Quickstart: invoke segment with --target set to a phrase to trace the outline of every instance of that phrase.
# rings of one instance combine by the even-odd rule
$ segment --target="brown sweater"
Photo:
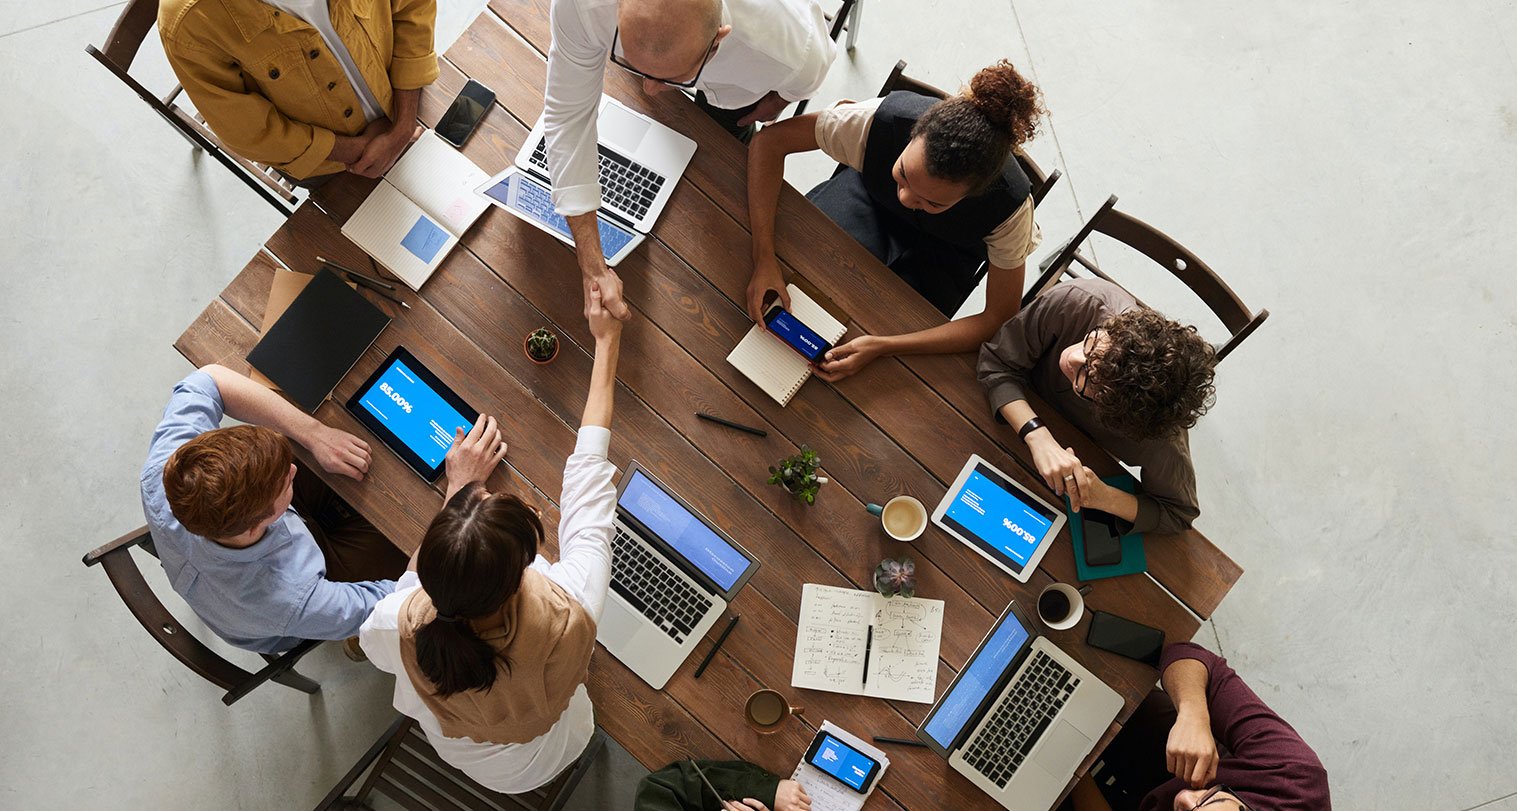
[[[401,606],[398,625],[401,658],[406,672],[421,699],[436,718],[443,734],[451,738],[468,738],[480,743],[515,744],[528,742],[549,731],[564,712],[579,685],[585,683],[595,643],[596,624],[582,605],[554,582],[532,569],[524,571],[521,586],[494,617],[470,622],[477,634],[497,652],[497,678],[489,690],[469,690],[443,697],[437,694],[435,686],[423,675],[416,658],[416,632],[435,619],[437,613],[424,589],[416,589]]]
[[[1063,282],[1039,296],[1010,320],[981,348],[977,372],[995,418],[1002,423],[1001,408],[1034,392],[1098,444],[1127,465],[1141,467],[1141,486],[1133,532],[1174,533],[1188,529],[1200,512],[1187,432],[1167,440],[1133,441],[1105,427],[1091,403],[1079,397],[1058,366],[1059,354],[1068,346],[1082,342],[1089,333],[1119,313],[1140,306],[1135,298],[1117,285],[1098,279],[1080,279]]]

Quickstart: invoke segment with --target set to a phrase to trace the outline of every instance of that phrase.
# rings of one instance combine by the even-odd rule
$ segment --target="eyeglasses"
[[[611,62],[631,73],[645,79],[662,83],[673,87],[689,89],[695,87],[701,75],[718,47],[717,38],[713,38],[695,75],[692,79],[686,82],[676,81],[650,75],[639,70],[631,65],[618,55],[619,27],[614,32],[612,46],[609,57]]]
[[[1083,354],[1086,361],[1076,373],[1073,381],[1075,394],[1083,399],[1091,399],[1085,394],[1089,382],[1092,356],[1099,343],[1100,329],[1089,332],[1083,344]]]
[[[1214,787],[1204,795],[1196,804],[1191,807],[1191,811],[1225,800],[1231,800],[1237,803],[1238,808],[1242,811],[1250,811],[1249,807],[1239,799],[1232,789],[1222,784]],[[1229,797],[1219,797],[1220,793],[1227,793]]]

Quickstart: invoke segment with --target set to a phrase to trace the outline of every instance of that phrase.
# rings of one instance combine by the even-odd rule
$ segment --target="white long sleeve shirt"
[[[594,732],[593,708],[584,684],[578,687],[563,714],[549,731],[526,743],[505,745],[444,736],[436,719],[422,701],[402,665],[397,624],[402,604],[421,585],[414,570],[399,579],[395,592],[379,602],[359,633],[361,646],[375,667],[395,675],[394,708],[417,721],[441,758],[484,786],[503,793],[526,793],[551,781],[581,754]],[[566,462],[560,506],[559,561],[553,564],[540,555],[530,564],[580,602],[597,624],[601,617],[609,587],[611,568],[611,541],[616,502],[613,478],[617,468],[606,458],[611,433],[604,427],[586,426],[579,430],[575,451]]]
[[[618,23],[618,0],[553,0],[551,8],[551,40],[543,117],[555,208],[564,217],[598,210],[601,200],[598,180],[597,117],[610,52]],[[810,97],[821,84],[836,54],[819,0],[722,0],[722,24],[733,27],[704,68],[696,86],[713,106],[733,110],[751,105],[773,90],[791,102]]]

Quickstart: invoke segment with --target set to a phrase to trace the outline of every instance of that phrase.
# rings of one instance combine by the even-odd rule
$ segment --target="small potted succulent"
[[[798,454],[780,460],[777,465],[769,467],[770,476],[767,483],[778,485],[806,504],[813,505],[820,486],[828,482],[828,478],[817,475],[820,459],[816,452],[803,444]]]
[[[553,361],[559,350],[559,340],[555,334],[545,327],[540,327],[527,335],[524,341],[524,352],[531,361],[539,365],[547,365]]]
[[[881,561],[874,574],[874,585],[878,592],[887,598],[898,595],[908,598],[913,597],[916,589],[915,564],[911,558],[903,557],[899,559],[887,558]]]

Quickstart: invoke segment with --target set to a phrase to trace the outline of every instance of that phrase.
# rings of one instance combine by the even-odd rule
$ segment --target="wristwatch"
[[[1035,417],[1030,419],[1021,427],[1017,433],[1018,437],[1025,442],[1027,437],[1032,431],[1045,427],[1044,423],[1039,418]]]

